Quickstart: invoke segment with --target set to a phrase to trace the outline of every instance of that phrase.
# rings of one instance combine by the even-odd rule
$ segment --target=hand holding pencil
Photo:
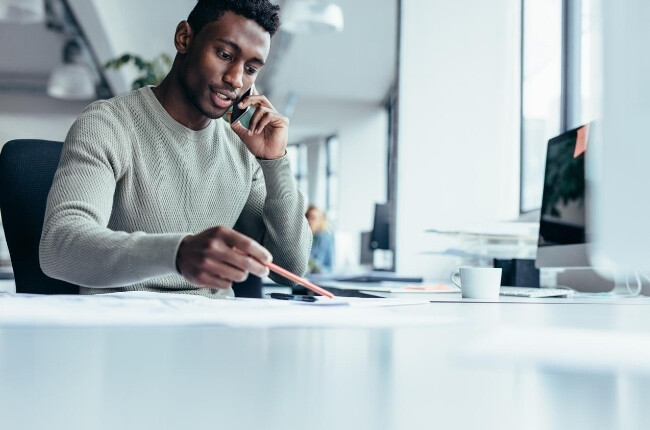
[[[187,281],[200,288],[207,288],[227,289],[231,288],[233,282],[242,282],[247,278],[249,273],[262,277],[268,276],[270,270],[281,275],[294,282],[298,283],[319,294],[331,298],[332,294],[308,281],[272,263],[272,256],[264,247],[252,239],[230,228],[220,226],[208,229],[196,235],[191,235],[184,238],[179,247],[176,258],[176,266],[178,271]]]

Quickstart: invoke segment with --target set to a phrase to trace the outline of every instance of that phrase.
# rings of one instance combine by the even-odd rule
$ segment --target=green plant
[[[126,64],[133,63],[140,73],[138,77],[132,82],[131,86],[133,90],[149,85],[156,85],[160,84],[171,68],[172,62],[172,58],[164,52],[150,61],[146,61],[139,56],[134,54],[125,53],[119,57],[108,61],[104,65],[104,69],[113,69],[117,70]]]

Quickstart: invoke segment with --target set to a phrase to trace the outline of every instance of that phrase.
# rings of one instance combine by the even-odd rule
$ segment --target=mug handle
[[[453,271],[450,277],[451,282],[455,284],[458,288],[461,288],[460,279],[460,275],[459,271],[455,271],[454,273]]]

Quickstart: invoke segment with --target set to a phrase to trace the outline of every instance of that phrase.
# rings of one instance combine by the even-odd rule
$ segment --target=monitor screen
[[[585,125],[566,132],[548,141],[543,194],[541,208],[539,235],[536,263],[537,268],[548,267],[567,268],[590,267],[588,256],[589,252],[586,205],[585,161],[590,125]]]
[[[538,245],[542,247],[559,245],[582,244],[586,242],[585,185],[585,155],[587,144],[589,124],[564,133],[548,142],[543,194],[541,209],[539,237]]]

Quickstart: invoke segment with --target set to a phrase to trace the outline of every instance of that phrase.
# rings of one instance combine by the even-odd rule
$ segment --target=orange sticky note
[[[586,151],[588,138],[589,129],[589,125],[585,125],[577,130],[577,137],[576,144],[573,157],[576,158],[581,155]]]

